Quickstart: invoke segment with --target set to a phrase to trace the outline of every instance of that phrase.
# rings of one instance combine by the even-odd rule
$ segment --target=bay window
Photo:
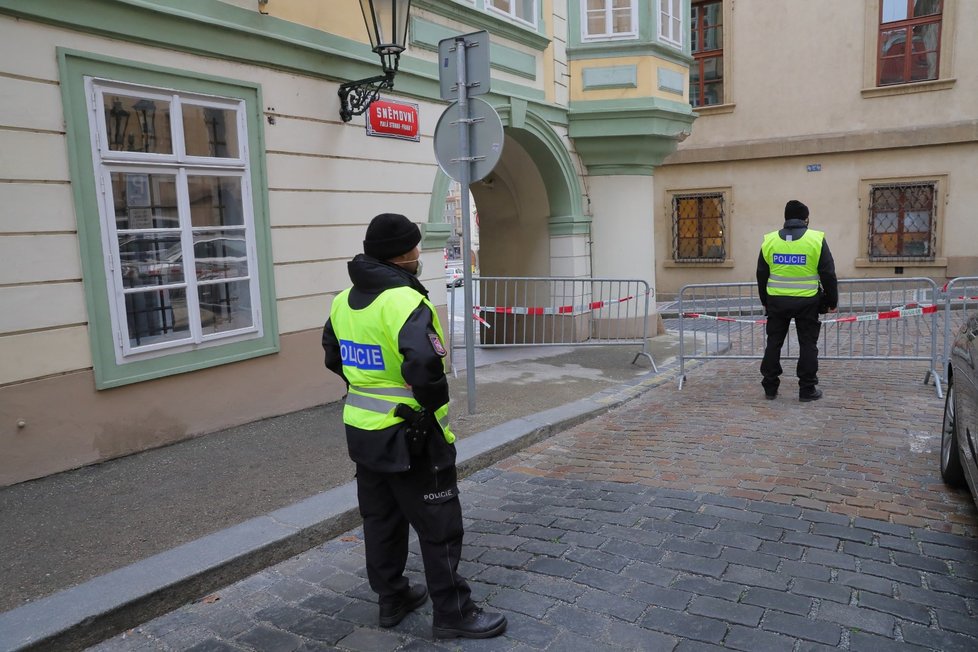
[[[633,37],[637,35],[636,17],[637,13],[636,0],[585,0],[582,4],[583,12],[582,29],[582,40],[588,40]]]
[[[683,44],[683,25],[682,0],[659,0],[659,12],[658,35],[661,40],[677,47],[681,48]]]
[[[491,10],[502,13],[510,17],[535,27],[537,23],[537,0],[487,0],[487,5]]]

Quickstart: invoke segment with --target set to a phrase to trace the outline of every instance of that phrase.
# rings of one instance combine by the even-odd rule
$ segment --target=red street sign
[[[367,135],[372,136],[395,138],[416,141],[420,141],[419,120],[419,110],[417,104],[384,100],[377,100],[372,103],[367,111],[366,127]]]

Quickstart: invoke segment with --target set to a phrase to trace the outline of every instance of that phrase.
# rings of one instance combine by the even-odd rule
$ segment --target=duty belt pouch
[[[424,413],[416,411],[404,404],[399,404],[395,410],[395,415],[405,420],[400,432],[406,441],[411,458],[419,458],[424,454],[426,447],[426,443],[428,434],[426,421]]]
[[[457,474],[454,466],[438,472],[433,473],[422,498],[425,503],[431,505],[436,505],[445,503],[457,498],[459,494],[457,483]]]

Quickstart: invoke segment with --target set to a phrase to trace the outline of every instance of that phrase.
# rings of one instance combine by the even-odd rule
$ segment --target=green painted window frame
[[[280,348],[274,288],[263,123],[261,87],[253,83],[135,62],[59,47],[57,52],[65,120],[71,182],[76,214],[87,309],[89,318],[88,328],[96,387],[101,390],[231,363],[278,352]],[[85,80],[88,76],[130,84],[168,89],[178,92],[225,97],[241,100],[245,106],[255,238],[258,262],[255,277],[259,285],[261,333],[254,338],[192,349],[124,363],[117,362],[116,345],[109,306],[111,288],[105,270],[96,173],[94,167]]]

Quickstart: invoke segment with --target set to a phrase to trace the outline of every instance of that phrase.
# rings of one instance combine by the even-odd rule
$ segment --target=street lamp
[[[338,93],[340,100],[340,117],[345,122],[351,121],[352,116],[363,114],[383,89],[393,88],[394,78],[397,73],[400,55],[406,47],[408,18],[411,0],[360,0],[364,19],[371,42],[372,51],[380,56],[384,74],[343,84],[339,88]]]

